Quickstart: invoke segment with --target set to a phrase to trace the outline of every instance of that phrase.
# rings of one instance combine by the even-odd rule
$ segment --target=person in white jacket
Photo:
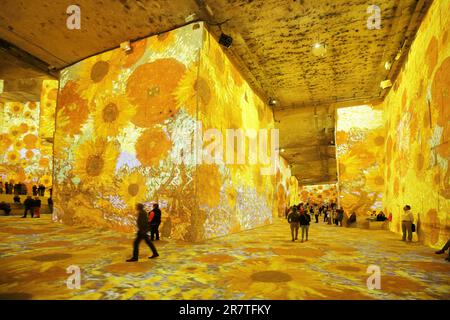
[[[403,234],[402,240],[406,242],[406,236],[408,233],[408,241],[411,242],[412,240],[412,225],[414,221],[414,219],[413,215],[411,211],[411,207],[407,204],[403,209],[403,211],[401,215],[402,231],[402,236]]]

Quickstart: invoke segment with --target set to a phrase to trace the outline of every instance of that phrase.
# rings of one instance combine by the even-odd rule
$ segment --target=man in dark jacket
[[[150,212],[149,217],[150,228],[151,236],[151,241],[155,241],[155,234],[156,236],[156,240],[159,240],[159,228],[161,221],[161,211],[157,203],[156,203],[154,204],[153,205],[153,210]]]
[[[25,209],[23,217],[21,218],[25,218],[27,217],[27,213],[29,212],[31,213],[31,217],[33,217],[34,214],[33,209],[34,201],[31,196],[29,196],[25,199],[24,204]]]
[[[294,241],[298,239],[298,234],[299,226],[300,216],[297,210],[297,207],[294,205],[292,210],[287,219],[290,224],[292,239],[292,241]]]
[[[310,221],[311,219],[309,215],[306,211],[301,211],[300,218],[300,226],[302,230],[302,238],[301,242],[305,241],[304,240],[305,232],[306,234],[306,241],[308,241],[308,233]]]
[[[159,255],[154,245],[150,240],[148,235],[149,229],[149,223],[147,213],[144,209],[144,205],[140,203],[136,204],[137,218],[137,227],[138,229],[136,237],[134,241],[133,248],[133,257],[125,261],[130,262],[138,261],[139,253],[139,245],[142,240],[145,241],[152,251],[152,256],[148,258],[155,258],[159,256]]]

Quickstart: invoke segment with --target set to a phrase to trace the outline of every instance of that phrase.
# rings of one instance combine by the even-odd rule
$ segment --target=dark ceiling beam
[[[58,79],[58,73],[49,69],[49,65],[43,61],[30,54],[10,43],[0,38],[0,50],[9,55],[20,60],[35,70],[43,73],[53,78]]]

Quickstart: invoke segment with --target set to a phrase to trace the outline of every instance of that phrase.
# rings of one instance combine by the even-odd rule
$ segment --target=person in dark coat
[[[35,217],[36,218],[40,218],[40,214],[41,202],[40,198],[37,195],[33,201],[33,205],[32,208],[33,208],[32,210]],[[33,218],[33,215],[32,216]]]
[[[159,240],[159,227],[161,223],[161,209],[160,211],[159,206],[156,202],[154,205],[153,203],[153,209],[150,213],[149,216],[150,230],[151,234],[151,241],[154,241],[156,235],[156,240]]]
[[[53,213],[53,201],[51,197],[49,197],[48,200],[47,200],[50,211],[50,213]]]
[[[302,238],[301,242],[305,241],[304,240],[305,232],[306,234],[306,241],[308,241],[308,233],[310,222],[311,219],[309,214],[305,211],[301,211],[300,214],[300,225],[302,232]]]
[[[144,240],[150,248],[153,254],[148,258],[155,258],[159,256],[159,255],[153,243],[149,238],[148,234],[150,226],[147,213],[144,209],[144,205],[140,203],[136,204],[137,220],[137,234],[133,246],[133,257],[125,261],[129,262],[133,262],[138,261],[139,255],[139,245],[142,240]]]
[[[287,219],[289,224],[290,224],[291,231],[292,241],[294,241],[298,239],[298,233],[299,227],[300,215],[297,211],[297,207],[294,205],[292,210]]]
[[[350,224],[356,223],[356,214],[357,213],[353,212],[352,213],[348,219],[347,222],[347,226],[352,225]]]
[[[0,210],[3,210],[5,213],[5,215],[9,216],[11,211],[11,206],[3,201],[0,204]]]
[[[22,218],[26,218],[27,217],[27,213],[29,212],[31,213],[31,217],[35,216],[34,215],[33,209],[34,201],[31,196],[29,196],[25,199],[24,204],[25,209],[24,212],[24,216],[23,214]]]
[[[14,203],[20,204],[21,202],[20,196],[16,194],[13,199]]]
[[[32,188],[33,196],[37,196],[38,189],[39,188],[35,185],[34,184]]]

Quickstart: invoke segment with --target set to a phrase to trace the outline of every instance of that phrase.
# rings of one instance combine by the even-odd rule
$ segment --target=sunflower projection
[[[384,102],[385,123],[387,132],[385,147],[386,163],[385,172],[384,205],[387,211],[393,214],[392,231],[401,232],[401,228],[399,216],[404,205],[409,204],[412,208],[417,226],[419,240],[434,247],[442,247],[450,236],[450,223],[449,219],[450,207],[450,172],[449,168],[450,148],[450,47],[448,39],[450,3],[445,1],[435,1],[427,14],[412,46],[407,60],[394,85]]]
[[[184,27],[132,43],[132,52],[127,54],[118,48],[84,60],[62,71],[56,112],[55,155],[55,220],[70,224],[81,224],[130,231],[134,229],[135,222],[134,205],[138,202],[150,203],[158,202],[163,212],[163,221],[160,229],[163,236],[190,241],[199,241],[267,224],[277,215],[277,175],[261,175],[261,165],[244,163],[233,164],[199,161],[199,154],[192,151],[199,130],[215,129],[223,135],[227,129],[273,129],[273,118],[271,110],[253,91],[224,53],[215,39],[211,37],[203,23],[194,23]],[[208,143],[200,142],[201,147],[207,148]]]
[[[52,148],[52,144],[42,140],[39,137],[39,102],[6,102],[2,104],[1,113],[2,123],[0,135],[0,180],[7,181],[21,182],[26,184],[28,189],[31,190],[31,184],[41,183],[47,186],[51,186]]]
[[[39,124],[39,137],[45,139],[53,139],[55,128],[55,115],[59,82],[56,80],[43,80],[42,84],[40,105]]]
[[[300,201],[304,203],[311,203],[319,205],[323,203],[337,203],[337,184],[322,184],[320,185],[316,185],[300,186],[299,189]]]
[[[384,143],[385,137],[382,106],[361,105],[353,107],[341,108],[337,110],[337,120],[336,137],[340,206],[347,212],[351,212],[355,211],[356,214],[362,216],[368,215],[372,210],[382,210],[382,196],[384,185]]]

